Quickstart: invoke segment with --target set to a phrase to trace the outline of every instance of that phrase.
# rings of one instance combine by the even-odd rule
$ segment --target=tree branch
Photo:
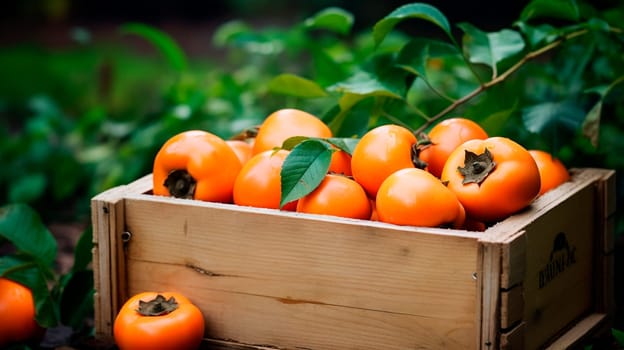
[[[590,30],[586,29],[582,29],[565,35],[555,41],[536,50],[529,52],[516,63],[501,74],[495,77],[489,81],[481,84],[481,85],[466,95],[456,100],[441,111],[428,119],[417,129],[413,132],[417,135],[425,131],[428,127],[436,122],[447,114],[470,100],[484,91],[502,82],[518,70],[529,61],[558,47],[568,40],[587,34]]]

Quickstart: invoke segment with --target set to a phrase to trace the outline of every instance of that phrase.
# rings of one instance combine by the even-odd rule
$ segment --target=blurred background
[[[199,1],[187,0],[133,1],[24,0],[0,2],[0,204],[26,203],[34,208],[59,242],[58,272],[70,271],[75,247],[81,235],[90,233],[90,198],[104,190],[130,182],[151,172],[152,161],[161,143],[179,131],[200,127],[227,138],[258,123],[274,110],[287,106],[301,108],[321,116],[327,112],[328,99],[308,99],[281,94],[269,84],[280,73],[294,73],[316,80],[324,87],[331,86],[314,51],[322,46],[348,73],[373,51],[371,26],[406,1],[331,1],[253,0]],[[583,118],[597,98],[580,97],[583,86],[604,84],[623,74],[621,36],[614,47],[597,36],[595,56],[584,55],[589,40],[543,57],[511,77],[507,83],[457,112],[484,123],[490,133],[513,137],[528,147],[548,149],[571,167],[589,166],[618,169],[618,204],[623,197],[622,174],[624,167],[624,102],[621,85],[604,98],[599,143],[593,144],[576,131],[528,133],[514,102],[519,95],[522,103],[538,103],[550,98],[571,97],[579,102]],[[440,10],[453,26],[453,34],[459,42],[463,32],[454,24],[468,22],[489,33],[511,27],[529,1],[427,1]],[[321,33],[302,30],[301,22],[329,6],[340,7],[353,15],[354,23],[349,33]],[[445,38],[440,29],[424,21],[410,21],[397,27],[401,33],[390,35],[385,43],[388,48],[405,42],[405,35]],[[469,88],[453,62],[445,62],[436,78],[449,94],[459,96]],[[431,115],[448,103],[422,86],[416,88],[415,102]],[[621,277],[624,216],[621,209],[616,216],[616,271]],[[603,0],[590,2],[596,11],[624,7],[622,0]],[[610,18],[623,23],[622,11],[608,11]],[[616,295],[622,296],[622,279],[616,279]],[[569,25],[565,20],[554,19],[552,25]],[[621,310],[616,324],[624,326]]]

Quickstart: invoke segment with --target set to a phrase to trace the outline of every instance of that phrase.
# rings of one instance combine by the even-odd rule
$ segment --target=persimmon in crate
[[[241,348],[259,346],[283,349],[427,349],[562,348],[574,344],[593,332],[609,325],[613,305],[612,244],[615,181],[613,171],[600,169],[573,169],[571,180],[539,197],[530,207],[481,232],[393,225],[377,222],[255,208],[151,195],[152,175],[99,194],[91,200],[94,235],[95,311],[96,335],[102,339],[111,339],[113,321],[121,305],[131,296],[142,291],[176,291],[185,294],[204,313],[206,343],[221,347]]]

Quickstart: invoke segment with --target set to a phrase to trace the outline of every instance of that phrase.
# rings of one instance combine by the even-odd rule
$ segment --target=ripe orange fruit
[[[354,179],[363,186],[366,191],[371,198],[375,198],[380,185],[389,175],[398,170],[406,168],[414,168],[414,164],[412,161],[413,147],[416,143],[416,138],[412,132],[406,128],[398,125],[390,124],[386,124],[375,128],[365,133],[356,146],[353,152],[351,162],[351,169]]]
[[[468,217],[486,223],[496,222],[528,206],[539,193],[540,185],[540,175],[536,164],[529,152],[519,144],[510,139],[502,137],[492,137],[485,140],[470,140],[464,143],[451,153],[444,167],[441,178],[455,194],[466,210]]]
[[[179,292],[165,292],[145,291],[134,295],[125,302],[121,307],[115,318],[113,326],[113,336],[117,347],[121,350],[152,349],[190,350],[199,348],[205,332],[205,321],[201,310],[184,295]]]
[[[13,343],[24,342],[39,340],[43,335],[44,330],[35,320],[35,304],[31,290],[22,284],[6,278],[0,278],[0,347],[3,348]]]
[[[340,174],[347,176],[352,176],[351,163],[351,159],[352,159],[351,155],[346,152],[342,150],[336,150],[332,155],[330,165],[328,171],[329,173]]]
[[[423,147],[419,152],[419,158],[427,164],[426,170],[427,170],[437,177],[440,177],[445,163],[451,153],[459,146],[466,141],[473,139],[484,139],[488,138],[487,133],[478,124],[471,120],[458,117],[444,120],[434,126],[427,135],[431,144]]]
[[[541,195],[550,190],[555,188],[570,179],[570,175],[564,164],[550,153],[540,150],[529,150],[529,152],[535,161],[539,170],[541,181],[541,185],[539,194]]]
[[[317,188],[307,195],[299,199],[296,210],[299,212],[330,215],[358,219],[369,219],[371,216],[371,204],[364,189],[355,181],[347,177],[340,175],[327,174]]]
[[[253,154],[257,154],[264,151],[273,149],[277,147],[281,147],[284,141],[289,138],[295,136],[301,136],[325,138],[332,137],[332,132],[325,123],[315,116],[301,110],[295,109],[280,109],[267,117],[260,126],[256,135],[253,148]]]
[[[243,166],[234,183],[233,194],[233,200],[235,204],[255,207],[279,209],[281,197],[281,178],[280,174],[284,160],[290,152],[286,150],[268,150],[255,155]],[[284,210],[295,210],[296,206],[296,200],[283,207]]]
[[[253,143],[245,141],[239,140],[226,140],[226,142],[234,152],[240,161],[242,166],[251,158],[252,154],[253,147]]]
[[[407,225],[431,227],[448,226],[458,228],[462,226],[465,219],[465,211],[453,192],[448,189],[440,180],[425,170],[414,168],[406,168],[395,172],[386,178],[380,186],[376,199],[376,209],[379,221],[401,225]]]
[[[235,153],[223,139],[211,133],[200,130],[190,130],[174,135],[163,144],[156,156],[153,163],[153,191],[154,195],[171,196],[208,201],[231,203],[232,199],[232,190],[235,179],[241,168],[241,164]]]

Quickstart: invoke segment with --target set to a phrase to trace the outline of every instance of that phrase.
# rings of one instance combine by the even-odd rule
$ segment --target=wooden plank
[[[204,313],[206,321],[206,337],[213,339],[225,339],[239,344],[290,349],[401,349],[423,348],[428,349],[470,349],[475,335],[475,326],[473,320],[466,317],[447,319],[428,317],[406,313],[391,312],[365,307],[353,307],[313,300],[300,300],[284,297],[288,292],[278,296],[253,294],[230,290],[222,290],[211,286],[210,281],[219,278],[201,275],[185,266],[133,260],[129,265],[129,275],[139,274],[147,277],[136,280],[134,276],[128,290],[132,294],[145,290],[177,290],[189,297]],[[159,279],[152,278],[157,272]]]
[[[597,185],[597,196],[596,200],[601,204],[598,208],[597,217],[605,218],[597,226],[598,238],[596,253],[596,265],[595,274],[598,280],[596,284],[595,294],[596,298],[596,311],[610,315],[615,311],[614,261],[615,227],[616,194],[615,172],[613,171],[606,174]]]
[[[116,252],[110,238],[119,230],[118,225],[117,213],[121,207],[120,203],[121,199],[117,188],[99,195],[92,200],[92,219],[94,228],[93,235],[93,251],[94,287],[95,291],[94,298],[94,314],[96,335],[100,338],[112,338],[112,329],[114,318],[114,311],[111,307],[116,297],[117,275],[112,271],[115,271]]]
[[[523,289],[521,285],[519,285],[509,290],[505,290],[501,292],[501,323],[500,325],[501,329],[505,330],[519,323],[523,319],[524,305]]]
[[[92,238],[93,246],[92,252],[93,258],[94,282],[94,311],[95,331],[98,338],[105,340],[112,338],[112,326],[116,312],[120,306],[120,294],[125,283],[124,266],[125,259],[120,254],[122,248],[118,239],[123,231],[124,225],[124,215],[123,198],[130,193],[143,193],[151,189],[151,174],[138,180],[129,185],[115,187],[99,194],[91,199],[91,210],[92,224],[94,229]]]
[[[324,297],[328,303],[375,308],[397,312],[410,312],[447,318],[455,317],[474,305],[475,282],[472,276],[476,269],[477,241],[474,237],[453,235],[451,230],[432,230],[429,234],[392,225],[377,224],[361,225],[361,221],[246,208],[228,205],[179,200],[174,202],[150,196],[126,199],[126,223],[132,237],[128,247],[127,259],[181,265],[202,272],[206,275],[232,277],[214,279],[218,288],[244,291],[254,294],[280,295],[285,287],[293,288],[294,299],[313,300]],[[396,298],[412,298],[417,296],[421,298],[399,306]],[[254,277],[251,281],[240,282],[239,278]],[[473,301],[468,305],[463,304],[471,297]],[[446,297],[439,298],[442,291]],[[470,308],[470,317],[475,311]]]
[[[612,171],[603,169],[584,168],[586,169],[570,169],[572,179],[567,182],[537,198],[531,205],[524,210],[511,216],[503,221],[496,224],[484,232],[484,236],[481,240],[488,240],[496,242],[501,242],[507,240],[509,236],[514,235],[523,230],[526,225],[534,220],[547,214],[550,210],[588,187],[593,187]],[[595,204],[593,198],[589,203]]]
[[[604,206],[604,218],[608,218],[614,214],[617,208],[616,185],[616,178],[614,170],[608,170],[603,172],[604,173],[599,184],[602,187],[600,191],[602,195]]]
[[[524,280],[526,265],[526,248],[527,250],[526,234],[524,231],[520,231],[504,239],[502,247],[502,259],[501,284],[501,288],[505,289],[509,289],[519,284]]]
[[[573,326],[573,327],[564,334],[559,337],[545,349],[550,350],[569,349],[580,344],[585,339],[591,336],[594,332],[602,329],[603,325],[607,320],[608,318],[606,314],[594,313],[584,318]]]
[[[205,338],[198,350],[275,350],[277,349],[274,347],[256,346],[247,344],[238,343],[230,341],[224,340],[209,339]]]
[[[595,214],[596,202],[594,197],[595,187],[610,171],[601,169],[572,169],[572,180],[538,198],[528,209],[511,217],[489,229],[484,240],[495,241],[505,241],[522,231],[526,230],[525,248],[525,269],[523,283],[524,308],[523,317],[526,324],[526,348],[537,348],[591,308],[594,301],[592,285],[594,281],[592,274],[596,263],[594,251],[596,222],[600,222],[600,217]],[[555,238],[562,232],[559,242],[565,249],[566,243],[570,250],[576,261],[562,271],[550,273],[567,264],[560,262],[566,250],[560,250]],[[515,263],[505,264],[510,256],[502,260],[504,265],[511,266]],[[503,275],[501,280],[505,281],[507,277]],[[507,254],[503,247],[503,257]],[[502,282],[511,285],[515,282]]]
[[[525,228],[527,237],[526,267],[526,277],[523,282],[524,294],[524,319],[526,323],[526,348],[537,348],[591,308],[593,301],[594,242],[595,215],[593,215],[594,201],[594,189],[590,186],[578,192],[552,209],[545,215],[537,219]]]
[[[478,277],[481,294],[480,313],[480,326],[481,324],[479,343],[477,348],[482,349],[496,349],[498,346],[498,341],[500,310],[499,306],[500,300],[501,251],[500,244],[488,242],[481,242],[481,255],[482,259],[479,268],[479,277]]]
[[[500,350],[514,350],[525,349],[524,339],[525,339],[525,323],[521,323],[512,329],[501,334],[500,339]]]
[[[221,292],[240,297],[226,300],[237,314],[254,307],[261,318],[274,311],[275,305],[297,309],[304,304],[306,312],[319,311],[317,322],[331,328],[322,318],[332,316],[335,321],[347,322],[357,329],[363,313],[375,312],[386,315],[405,315],[397,318],[411,324],[392,323],[393,327],[409,329],[425,324],[436,325],[418,334],[430,339],[443,339],[473,346],[476,332],[476,283],[473,277],[477,267],[477,234],[458,234],[454,230],[409,228],[377,223],[362,225],[362,221],[239,207],[231,205],[145,196],[135,196],[126,198],[126,224],[133,237],[127,246],[128,291],[136,291],[168,282],[188,293],[199,293],[203,296]],[[286,341],[296,333],[293,328],[283,328],[288,319],[267,319],[259,327],[272,326],[266,330],[275,339]],[[161,275],[171,267],[177,267],[175,274]],[[411,330],[401,341],[410,339]],[[274,300],[270,305],[265,304],[267,299]],[[227,336],[239,340],[234,333]]]

